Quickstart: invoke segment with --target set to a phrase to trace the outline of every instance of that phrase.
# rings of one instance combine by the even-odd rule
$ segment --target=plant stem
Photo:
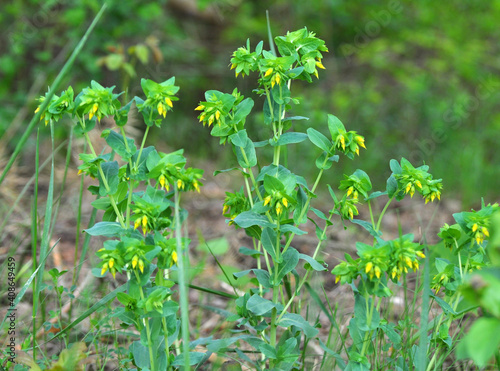
[[[380,215],[375,229],[376,229],[377,232],[380,231],[380,227],[382,219],[388,207],[394,198],[394,196],[390,198],[389,199],[383,209]]]
[[[146,332],[147,336],[149,354],[151,366],[151,370],[154,371],[156,370],[155,365],[155,360],[153,354],[153,345],[151,339],[151,333],[149,325],[149,321],[148,318],[144,318],[143,320],[146,328]],[[135,276],[137,280],[138,283],[141,300],[145,299],[143,290],[141,285],[140,284],[140,278],[137,270],[134,270]]]
[[[186,268],[184,267],[185,259],[185,253],[182,247],[181,236],[180,211],[180,197],[177,185],[174,182],[174,195],[175,209],[174,213],[175,217],[175,228],[176,248],[178,259],[178,263],[179,275],[178,273],[179,283],[180,304],[181,312],[181,320],[183,344],[184,370],[190,370],[189,353],[189,313],[186,280]]]

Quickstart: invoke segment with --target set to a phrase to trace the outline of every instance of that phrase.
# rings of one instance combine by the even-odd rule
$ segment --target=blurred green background
[[[368,150],[362,151],[360,159],[345,161],[328,174],[330,183],[360,167],[370,175],[375,188],[383,188],[390,173],[388,163],[391,158],[407,157],[416,167],[426,162],[435,178],[443,178],[445,196],[460,199],[464,207],[477,206],[482,195],[488,203],[498,201],[500,185],[500,106],[497,101],[500,96],[500,1],[491,0],[409,1],[286,0],[282,1],[204,0],[124,0],[112,2],[72,69],[71,79],[63,83],[61,90],[71,83],[77,92],[93,79],[106,86],[116,85],[118,91],[128,88],[129,96],[140,95],[140,78],[163,81],[174,75],[181,89],[178,101],[165,129],[156,138],[174,149],[184,147],[189,158],[211,158],[222,168],[230,166],[230,151],[219,151],[218,140],[209,136],[209,131],[197,122],[195,108],[206,90],[213,89],[229,92],[236,86],[249,97],[256,81],[253,76],[235,79],[229,68],[230,54],[249,39],[254,47],[262,39],[269,50],[265,10],[269,11],[273,35],[278,36],[305,26],[323,39],[330,50],[323,62],[327,71],[320,71],[320,80],[312,84],[298,83],[292,87],[292,95],[303,98],[300,105],[294,107],[294,114],[310,117],[309,124],[326,133],[326,113],[333,113],[341,119],[348,130],[355,130],[365,136]],[[35,98],[44,94],[102,4],[97,0],[68,1],[13,0],[0,3],[0,132],[4,161],[16,145],[16,136],[24,131],[37,105]],[[294,172],[314,171],[315,153],[306,154],[300,144],[290,156]],[[252,131],[254,140],[266,140],[268,133],[265,127],[255,125],[261,117],[255,115]],[[64,125],[58,125],[58,136],[63,137],[66,132]],[[304,131],[303,122],[297,122],[294,131]],[[257,103],[256,111],[260,110],[261,102],[254,96]],[[33,163],[25,153],[24,162]]]

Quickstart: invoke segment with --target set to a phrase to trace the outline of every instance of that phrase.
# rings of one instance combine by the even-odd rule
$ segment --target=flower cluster
[[[366,149],[364,137],[360,135],[355,131],[347,131],[344,125],[337,117],[333,115],[328,115],[328,125],[330,133],[332,138],[333,144],[335,149],[345,154],[348,158],[353,159],[355,154],[359,156],[359,147]]]
[[[173,102],[179,99],[174,95],[179,91],[179,87],[175,85],[175,76],[161,83],[157,83],[148,79],[141,79],[141,86],[146,97],[145,101],[136,97],[135,101],[138,109],[143,115],[146,125],[151,126],[153,123],[159,127],[162,121],[166,116],[167,112],[173,109]]]
[[[440,179],[433,180],[432,176],[428,171],[429,167],[425,165],[415,168],[409,161],[404,158],[402,158],[400,166],[395,160],[391,161],[391,168],[393,171],[393,175],[397,182],[398,183],[399,197],[403,197],[404,194],[409,194],[412,198],[416,190],[424,197],[425,203],[432,202],[436,199],[440,200],[442,185],[442,180]]]
[[[300,30],[292,32],[288,32],[286,36],[276,37],[275,42],[281,56],[277,56],[267,51],[263,50],[263,42],[259,43],[253,53],[248,40],[246,47],[240,47],[233,54],[231,60],[231,69],[234,69],[237,77],[241,72],[242,76],[248,75],[253,71],[259,71],[260,75],[259,84],[264,87],[274,88],[276,85],[280,85],[290,79],[301,79],[310,82],[312,81],[311,75],[319,78],[318,69],[326,69],[322,63],[322,52],[329,52],[323,40],[316,38],[314,33],[304,28]]]
[[[72,113],[74,109],[74,92],[71,86],[67,90],[62,92],[60,97],[54,94],[51,98],[50,102],[45,110],[40,114],[40,120],[45,119],[45,126],[51,121],[57,122],[64,114],[68,113]],[[35,113],[39,112],[43,103],[46,99],[49,93],[48,91],[45,96],[41,96],[38,100],[40,104],[36,109]]]
[[[353,259],[346,253],[346,261],[340,263],[333,269],[332,274],[336,274],[336,282],[351,283],[355,279],[359,277],[365,277],[371,281],[379,281],[387,278],[397,283],[401,277],[409,272],[410,269],[416,272],[419,268],[418,258],[425,258],[425,255],[421,252],[422,246],[417,243],[413,242],[414,236],[409,234],[394,240],[388,241],[378,240],[373,246],[358,242],[356,246],[359,259]]]

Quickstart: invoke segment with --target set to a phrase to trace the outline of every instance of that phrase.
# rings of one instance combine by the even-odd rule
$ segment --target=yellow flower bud
[[[178,260],[178,256],[175,250],[174,252],[173,250],[172,255],[172,259],[175,264],[177,264]]]
[[[364,142],[365,144],[365,140],[361,135],[360,137],[359,135],[355,137],[355,139],[359,146],[361,146],[361,147],[366,149],[365,145]]]
[[[422,186],[420,181],[418,180],[417,180],[413,183],[415,183],[415,185],[421,189],[422,189]]]
[[[373,267],[373,263],[372,262],[368,262],[366,265],[365,269],[365,273],[367,273],[371,271]]]
[[[341,277],[338,275],[337,275],[335,279],[335,284],[339,282]]]
[[[343,135],[340,135],[340,142],[343,150],[345,150],[345,139]]]
[[[197,192],[200,193],[200,188],[198,183],[195,179],[193,182],[193,185]]]
[[[224,205],[222,213],[223,215],[227,213],[229,209],[228,205]]]
[[[198,106],[194,109],[199,111],[201,110],[204,110],[205,107],[202,105],[200,105]]]
[[[481,229],[483,233],[486,237],[489,237],[490,236],[489,233],[488,229],[486,227],[482,227],[482,229]]]
[[[145,214],[142,218],[142,228],[145,230],[147,227],[148,219],[146,215]]]
[[[476,223],[474,224],[473,224],[472,228],[472,232],[476,232],[478,228],[478,224]]]
[[[408,182],[405,189],[405,193],[407,193],[411,190],[412,184],[410,181],[409,184]]]
[[[420,251],[418,251],[417,250],[416,255],[422,258],[425,258],[425,254]]]
[[[139,260],[137,255],[135,255],[132,259],[132,267],[134,270],[137,265],[138,261]]]
[[[322,61],[317,61],[316,64],[317,67],[323,69],[325,69],[324,65],[320,62]]]
[[[282,199],[282,202],[286,209],[288,206],[288,201],[284,196]]]
[[[379,279],[381,275],[381,271],[379,267],[377,266],[375,266],[375,274],[378,279]]]
[[[139,270],[140,270],[142,274],[144,270],[144,263],[142,259],[139,259],[138,266],[139,266]]]
[[[134,230],[138,228],[140,226],[141,222],[141,218],[139,218],[135,220],[134,225]]]
[[[272,74],[273,70],[272,68],[269,68],[265,73],[264,77],[267,77]]]
[[[349,197],[352,193],[354,189],[352,185],[351,187],[348,188],[347,193],[347,197]]]
[[[282,214],[283,208],[280,202],[277,202],[276,207],[276,212],[279,217]]]
[[[104,263],[102,267],[101,274],[102,275],[104,275],[105,271],[106,272],[108,268],[108,263]]]
[[[166,97],[165,100],[166,104],[170,107],[173,108],[173,104],[170,98]]]
[[[276,74],[275,78],[276,84],[278,84],[279,86],[281,79],[281,78],[280,74]]]
[[[113,268],[114,264],[114,260],[115,259],[111,258],[108,263],[109,267],[109,268]]]
[[[221,115],[220,111],[218,109],[215,114],[216,120],[220,120],[219,119]]]
[[[271,199],[271,197],[269,194],[268,196],[264,198],[264,206],[265,206],[270,203]]]

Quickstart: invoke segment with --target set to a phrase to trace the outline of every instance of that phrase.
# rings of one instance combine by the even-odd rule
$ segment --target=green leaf
[[[282,327],[289,328],[287,327],[294,326],[300,328],[308,338],[313,338],[317,335],[319,331],[308,323],[301,315],[292,313],[286,313],[279,322],[278,325]]]
[[[459,344],[457,348],[457,355],[459,359],[470,358],[475,362],[477,366],[482,367],[486,366],[488,362],[498,350],[500,346],[500,320],[496,318],[483,318],[478,319],[472,326],[469,331]]]
[[[326,270],[325,266],[321,264],[309,255],[299,253],[299,259],[305,260],[311,267],[313,269],[316,271],[321,271]]]
[[[339,133],[340,132],[344,132],[346,131],[345,127],[341,121],[335,116],[329,113],[328,118],[328,124],[329,130],[332,136],[332,138],[336,137]]]
[[[127,138],[127,145],[129,149],[127,150],[123,136],[114,131],[110,130],[105,133],[101,136],[104,136],[108,144],[124,161],[128,161],[133,155],[137,150],[133,139]]]
[[[119,167],[117,161],[113,161],[111,162],[106,162],[101,164],[102,173],[104,176],[104,180],[102,177],[100,172],[98,173],[99,181],[99,192],[100,196],[105,196],[109,194],[113,194],[117,192],[119,181],[118,175],[119,171]],[[105,186],[105,181],[108,187]]]
[[[297,235],[303,235],[309,233],[296,227],[291,224],[283,224],[280,228],[283,233],[287,232],[291,232],[296,234]]]
[[[261,343],[263,344],[260,344],[259,349],[265,357],[269,358],[270,359],[277,359],[277,353],[275,347],[273,347],[269,344],[265,343]]]
[[[282,145],[293,144],[302,142],[308,138],[307,134],[303,133],[295,132],[289,132],[282,134],[279,138],[276,144],[277,145]]]
[[[255,146],[251,140],[247,138],[246,143],[244,147],[236,146],[234,148],[237,158],[239,165],[243,168],[251,168],[257,164],[257,159],[255,150]]]
[[[249,114],[253,108],[254,104],[254,102],[251,98],[247,98],[237,105],[233,120],[235,124],[237,124],[241,121],[245,119]]]
[[[235,223],[242,228],[247,228],[256,225],[263,227],[275,227],[274,223],[269,222],[266,216],[255,213],[251,211],[247,211],[238,215],[234,220]]]
[[[276,253],[277,235],[275,231],[271,228],[268,227],[264,228],[261,235],[261,239],[262,245],[267,252],[268,252],[271,257],[273,261],[279,263],[283,260],[282,259],[278,262],[277,261]]]
[[[368,323],[367,312],[367,303],[364,297],[357,292],[355,295],[354,317],[356,320],[357,328],[361,331],[371,331],[377,329],[379,325],[380,321],[380,316],[378,311],[374,310],[370,323]],[[370,306],[372,299],[367,300]]]
[[[213,175],[216,176],[222,173],[224,173],[237,170],[238,171],[246,177],[249,177],[250,175],[242,170],[242,169],[238,167],[234,167],[232,168],[221,170],[216,170]]]
[[[189,365],[191,366],[195,365],[199,363],[204,359],[206,354],[201,352],[189,352]],[[184,354],[182,353],[177,356],[176,356],[174,360],[171,364],[173,366],[184,366]],[[144,354],[148,354],[148,350],[144,350]]]
[[[324,151],[328,153],[329,153],[332,146],[332,143],[327,139],[328,138],[318,131],[312,128],[308,128],[307,133],[308,137],[312,143]]]
[[[87,233],[92,236],[116,237],[118,237],[123,234],[126,230],[122,228],[118,222],[99,222],[92,227],[83,231]]]
[[[246,306],[248,310],[256,315],[261,316],[265,315],[263,314],[269,313],[272,309],[277,307],[278,306],[271,301],[263,298],[257,294],[253,294],[249,299]]]
[[[268,194],[272,194],[275,192],[285,192],[285,188],[283,184],[280,180],[275,177],[274,177],[267,174],[264,177],[264,187],[266,191]]]
[[[359,219],[352,219],[351,222],[355,224],[357,224],[361,226],[366,230],[373,236],[376,237],[380,237],[382,236],[382,232],[378,231],[378,232],[373,228],[372,224],[366,221]]]
[[[257,258],[261,255],[263,255],[263,252],[252,249],[245,247],[240,247],[239,249],[239,253],[240,253],[247,256],[252,256],[253,258]]]
[[[245,147],[247,143],[248,138],[246,130],[241,130],[236,133],[232,135],[229,136],[229,139],[232,144],[238,147]]]
[[[276,286],[280,285],[281,282],[285,275],[291,272],[297,266],[299,259],[299,254],[297,250],[291,247],[282,255],[282,262],[278,265],[278,269],[276,279],[276,281],[272,283]]]

